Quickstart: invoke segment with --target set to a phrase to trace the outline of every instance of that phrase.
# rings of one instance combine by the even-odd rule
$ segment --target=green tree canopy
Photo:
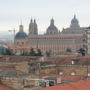
[[[81,48],[78,50],[78,54],[79,53],[83,56],[85,56],[85,52],[87,52],[83,49],[85,48]]]
[[[46,52],[46,56],[49,57],[51,56],[51,50],[47,51]]]
[[[32,47],[30,51],[30,56],[36,56],[36,53]]]
[[[6,49],[6,53],[5,51],[4,55],[14,55],[13,51],[11,49],[7,48]]]
[[[42,54],[41,49],[37,49],[37,53],[36,56],[42,56]]]
[[[67,52],[72,52],[71,48],[67,48],[66,51]]]

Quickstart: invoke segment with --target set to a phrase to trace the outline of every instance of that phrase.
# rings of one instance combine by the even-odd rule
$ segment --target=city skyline
[[[18,26],[19,26],[22,19],[22,23],[24,26],[25,32],[28,32],[28,28],[30,21],[31,18],[36,19],[38,26],[39,33],[43,33],[47,31],[46,30],[50,23],[50,19],[53,17],[55,21],[55,25],[57,26],[59,30],[62,30],[63,27],[69,27],[70,25],[71,19],[73,18],[74,14],[76,14],[78,21],[79,19],[80,25],[81,26],[89,26],[90,18],[89,19],[90,13],[90,12],[88,8],[90,7],[89,4],[90,1],[88,0],[75,0],[77,1],[73,0],[68,0],[68,2],[65,0],[46,0],[44,1],[40,0],[34,1],[36,0],[30,1],[32,0],[14,0],[16,1],[10,0],[3,0],[2,2],[1,0],[0,6],[1,8],[0,9],[1,13],[0,18],[0,31],[7,30],[15,28],[17,30],[18,30]]]

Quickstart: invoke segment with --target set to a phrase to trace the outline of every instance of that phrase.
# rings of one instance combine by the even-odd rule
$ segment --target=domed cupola
[[[71,24],[70,27],[75,28],[81,27],[79,25],[79,22],[77,18],[76,19],[76,15],[73,16],[75,17],[71,20]]]
[[[23,31],[23,27],[22,23],[19,27],[19,32],[16,34],[15,39],[26,39],[28,37],[27,34]]]
[[[14,44],[15,49],[16,47],[15,53],[21,54],[24,53],[26,49],[25,50],[25,46],[26,46],[28,41],[28,37],[26,33],[25,33],[23,29],[23,27],[22,23],[19,27],[19,32],[16,34]]]
[[[54,24],[54,19],[52,17],[50,25],[47,29],[47,34],[58,34],[58,30],[56,26]]]

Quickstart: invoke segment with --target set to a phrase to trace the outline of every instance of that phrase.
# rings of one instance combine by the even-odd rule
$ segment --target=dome
[[[70,27],[75,28],[79,28],[80,27],[78,19],[77,20],[76,15],[73,16],[75,17],[71,20],[71,24]]]
[[[51,22],[50,26],[46,29],[48,30],[58,31],[56,30],[58,30],[56,26],[54,24],[54,19],[52,17]]]
[[[52,17],[50,24],[50,25],[47,29],[47,33],[45,33],[51,35],[54,34],[58,34],[58,30],[56,26],[54,24],[54,19]]]
[[[26,39],[28,37],[26,33],[24,32],[18,32],[15,37],[15,39]]]
[[[58,30],[56,26],[52,25],[54,26],[50,25],[47,30]]]
[[[74,17],[71,21],[71,23],[78,23],[78,21],[76,17],[76,15],[74,15]]]

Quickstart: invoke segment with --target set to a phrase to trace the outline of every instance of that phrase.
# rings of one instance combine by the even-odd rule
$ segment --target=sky
[[[3,33],[6,34],[8,33],[8,30],[13,30],[14,27],[18,32],[18,28],[21,22],[22,19],[22,23],[24,26],[24,31],[27,32],[28,32],[28,28],[30,21],[31,18],[35,18],[38,25],[38,29],[40,34],[45,33],[46,30],[50,23],[50,19],[53,17],[55,21],[55,25],[57,26],[59,30],[63,30],[62,29],[64,26],[65,28],[70,26],[71,19],[73,18],[74,14],[76,14],[78,21],[79,19],[80,26],[84,27],[85,25],[85,27],[90,25],[90,0],[0,0],[0,32],[6,32],[7,30],[7,33]]]

